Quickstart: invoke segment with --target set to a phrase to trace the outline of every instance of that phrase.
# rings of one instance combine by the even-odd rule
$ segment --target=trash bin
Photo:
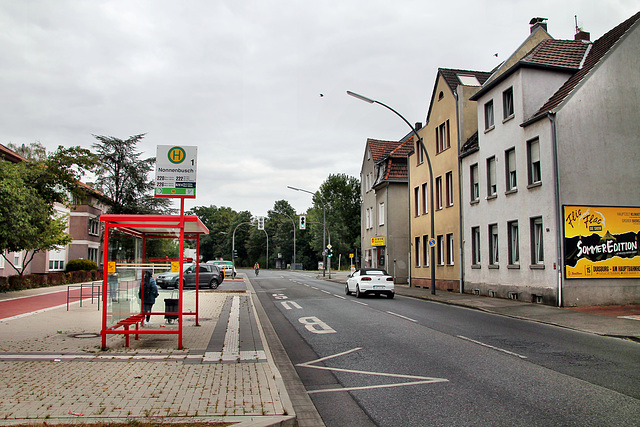
[[[178,319],[179,299],[175,298],[164,298],[165,306],[165,316],[166,322],[170,324],[174,320]],[[170,313],[176,313],[174,314],[168,314]],[[173,291],[172,294],[173,297]]]

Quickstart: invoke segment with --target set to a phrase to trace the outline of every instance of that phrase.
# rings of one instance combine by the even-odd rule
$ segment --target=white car
[[[393,277],[387,274],[384,269],[372,268],[362,268],[352,273],[348,276],[345,291],[346,295],[353,293],[359,298],[366,294],[386,295],[389,298],[393,298],[395,294]]]

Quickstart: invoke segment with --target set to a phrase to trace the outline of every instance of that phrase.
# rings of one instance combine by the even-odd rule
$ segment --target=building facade
[[[578,33],[575,40],[543,40],[498,75],[490,78],[472,99],[477,101],[478,139],[465,144],[461,151],[462,192],[465,251],[465,291],[486,295],[568,306],[603,304],[622,304],[640,301],[640,286],[635,278],[568,278],[566,274],[564,206],[605,207],[640,207],[640,194],[629,190],[640,185],[638,136],[640,132],[640,68],[636,66],[640,51],[640,33],[637,14],[592,43],[583,32]]]
[[[408,203],[407,180],[407,155],[411,147],[411,141],[384,141],[367,139],[361,170],[361,193],[362,197],[361,218],[361,232],[362,266],[384,268],[395,278],[396,283],[407,283],[408,277],[409,247],[409,228],[406,207]]]
[[[462,257],[460,190],[458,154],[460,143],[471,137],[477,130],[475,103],[468,99],[480,89],[482,83],[491,75],[487,72],[483,72],[440,68],[437,74],[425,126],[418,131],[431,162],[433,173],[433,190],[431,187],[428,161],[419,144],[415,141],[412,152],[408,155],[410,200],[409,205],[411,232],[411,286],[428,287],[431,281],[431,262],[435,262],[436,288],[459,291],[463,268]],[[435,236],[430,235],[432,213],[435,223]],[[431,260],[431,252],[430,239],[435,245],[435,260]],[[430,207],[431,191],[433,191],[434,208],[432,212]]]

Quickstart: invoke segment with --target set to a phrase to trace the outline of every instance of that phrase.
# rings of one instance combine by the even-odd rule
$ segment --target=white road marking
[[[355,303],[360,304],[366,306],[368,306],[368,304],[362,302],[356,301],[352,301]]]
[[[321,290],[321,292],[328,294],[331,294],[331,292],[325,290]]]
[[[324,322],[318,318],[313,316],[305,317],[297,319],[301,324],[305,325],[305,328],[311,332],[318,334],[335,333],[337,332]]]
[[[413,322],[417,322],[417,320],[401,315],[390,311],[386,311],[386,313],[402,318],[406,320],[412,321]]]
[[[294,301],[281,301],[282,306],[287,310],[291,310],[293,308],[302,309],[302,307]]]
[[[475,340],[459,335],[457,335],[457,337],[477,344],[485,347],[489,348],[515,356],[523,359],[527,359],[527,357],[507,350],[497,347]]]
[[[346,299],[344,296],[333,294],[333,296],[341,299]]]
[[[422,384],[449,382],[448,379],[410,375],[355,370],[329,367],[330,366],[315,366],[313,364],[348,354],[362,349],[360,348],[355,348],[351,350],[296,365],[298,366],[323,370],[361,374],[366,375],[399,378],[404,378],[418,380],[401,383],[384,384],[356,387],[339,388],[318,390],[308,391],[308,394],[317,393],[359,390],[385,388],[397,387]]]
[[[275,293],[277,294],[272,294],[272,296],[276,299],[288,299],[288,298],[285,294],[281,294]]]

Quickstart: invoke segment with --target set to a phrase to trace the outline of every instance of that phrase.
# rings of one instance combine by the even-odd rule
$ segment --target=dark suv
[[[199,266],[199,288],[208,287],[215,290],[222,282],[223,276],[218,267],[214,265],[201,263]],[[178,273],[167,272],[159,274],[156,279],[157,285],[163,289],[178,287]],[[183,271],[184,283],[182,288],[195,288],[196,274],[195,265],[191,265]]]

